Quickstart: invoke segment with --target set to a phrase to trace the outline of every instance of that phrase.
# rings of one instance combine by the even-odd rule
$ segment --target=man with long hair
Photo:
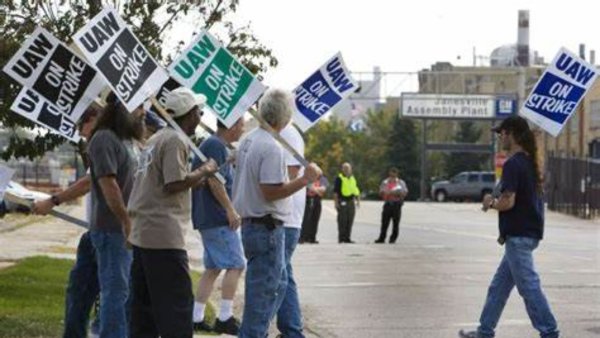
[[[540,279],[534,267],[533,254],[543,236],[544,224],[544,206],[542,198],[543,181],[535,137],[526,120],[517,116],[506,118],[499,126],[492,129],[498,135],[501,146],[507,153],[508,159],[504,164],[500,187],[500,197],[485,195],[483,201],[483,210],[496,209],[499,213],[499,243],[505,245],[505,254],[489,287],[485,304],[480,317],[480,324],[477,330],[468,332],[461,330],[458,335],[462,338],[490,338],[495,336],[495,329],[512,289],[516,286],[525,303],[526,309],[533,326],[539,331],[542,338],[555,338],[559,336],[557,324],[540,284]]]
[[[65,314],[63,338],[70,338],[83,337],[87,336],[89,318],[90,312],[99,293],[99,289],[96,258],[90,236],[90,231],[85,231],[81,237],[77,249],[75,263],[71,270],[65,295]],[[33,212],[42,215],[48,214],[54,207],[85,195],[86,199],[86,221],[90,221],[91,213],[90,184],[91,179],[88,173],[64,190],[55,194],[51,198],[35,202],[33,206]],[[101,112],[101,108],[94,102],[84,113],[77,124],[79,135],[86,140],[90,139],[91,133]],[[96,318],[91,327],[92,334],[97,335],[99,322]],[[81,152],[81,156],[84,161],[84,166],[89,168],[88,154]],[[85,141],[82,141],[83,148],[85,151]]]
[[[100,287],[100,338],[109,337],[122,338],[128,336],[128,310],[126,306],[129,295],[129,280],[132,255],[126,246],[126,240],[131,228],[131,224],[126,207],[133,184],[137,158],[134,142],[143,137],[144,108],[140,106],[131,115],[112,92],[107,99],[107,104],[92,133],[88,148],[90,163],[92,202],[90,225],[90,237],[95,250],[98,270],[98,279]]]

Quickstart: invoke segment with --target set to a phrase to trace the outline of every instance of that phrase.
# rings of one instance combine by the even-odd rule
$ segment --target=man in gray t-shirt
[[[284,255],[284,231],[282,226],[284,218],[291,212],[290,196],[304,187],[319,176],[322,170],[313,162],[306,169],[304,175],[291,181],[288,180],[283,149],[263,127],[254,130],[241,141],[236,162],[236,172],[233,184],[234,206],[242,218],[242,239],[245,253],[248,261],[245,285],[245,297],[243,319],[238,337],[266,337],[269,325],[283,299],[287,285]],[[279,132],[290,122],[293,102],[290,93],[275,89],[265,92],[259,104],[259,113],[275,132]]]
[[[97,259],[98,271],[98,279],[100,286],[100,337],[128,337],[128,324],[126,312],[126,305],[129,294],[129,280],[132,257],[131,252],[126,247],[126,235],[130,232],[131,224],[126,207],[133,183],[134,172],[137,162],[133,142],[142,137],[144,112],[142,105],[130,114],[112,92],[107,99],[107,105],[103,114],[98,120],[88,147],[91,173],[92,209],[90,223],[90,235]]]

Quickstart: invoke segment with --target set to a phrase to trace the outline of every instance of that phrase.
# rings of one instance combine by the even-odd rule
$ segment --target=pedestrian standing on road
[[[97,263],[93,245],[90,238],[90,230],[82,233],[77,249],[75,263],[70,272],[65,297],[65,314],[63,338],[87,337],[88,325],[91,310],[99,294],[99,290]],[[64,190],[55,194],[51,198],[35,202],[32,209],[35,214],[46,215],[56,206],[76,199],[82,196],[86,195],[86,220],[90,223],[91,213],[90,187],[91,179],[88,173]],[[85,140],[89,140],[97,119],[103,110],[93,102],[77,123],[79,133]],[[91,333],[97,337],[99,333],[99,322],[97,316],[91,326]],[[83,154],[85,168],[89,166],[88,156]]]
[[[137,163],[137,150],[134,142],[143,138],[144,126],[144,109],[140,105],[131,115],[112,92],[107,98],[107,105],[96,123],[88,148],[90,167],[92,202],[90,226],[90,236],[96,255],[100,290],[100,337],[112,337],[119,338],[128,337],[128,306],[130,270],[132,258],[131,252],[126,246],[126,240],[131,228],[131,222],[126,209],[134,179],[134,174]]]
[[[322,208],[322,203],[321,201],[327,189],[329,183],[327,179],[323,174],[318,179],[307,186],[305,211],[303,216],[302,227],[299,243],[306,243],[317,244],[319,243],[317,239],[318,226],[320,219]]]
[[[405,182],[399,178],[399,169],[393,166],[388,172],[388,177],[382,181],[379,191],[384,202],[381,219],[381,228],[379,237],[374,243],[384,243],[387,236],[387,230],[391,219],[393,226],[391,235],[389,239],[389,243],[395,243],[399,234],[399,227],[404,200],[408,193],[408,189]]]
[[[360,191],[355,178],[352,173],[352,166],[347,162],[342,164],[341,173],[339,173],[334,183],[334,187],[333,194],[335,207],[338,213],[337,217],[338,229],[338,243],[355,243],[351,239],[351,235],[355,214],[356,207],[360,207]]]
[[[225,186],[213,178],[209,178],[207,186],[192,190],[192,218],[194,227],[200,233],[204,249],[204,262],[205,270],[200,279],[196,295],[194,306],[193,318],[195,331],[213,331],[237,336],[239,329],[239,321],[233,315],[233,302],[239,279],[246,265],[239,228],[241,220],[232,203],[233,166],[229,159],[230,155],[226,145],[238,141],[244,130],[244,119],[241,118],[229,129],[218,120],[216,134],[211,136],[201,144],[200,151],[206,156],[215,160],[220,169],[220,173],[225,179]],[[214,327],[205,322],[205,309],[216,279],[222,270],[226,270],[221,285],[221,300],[220,309]],[[193,169],[201,164],[200,160],[196,158],[193,163]]]
[[[291,195],[300,190],[319,176],[321,171],[317,165],[312,163],[306,168],[303,175],[293,180],[288,179],[284,154],[284,150],[263,127],[258,127],[249,133],[241,142],[237,156],[233,188],[234,206],[242,218],[242,241],[246,257],[248,261],[245,282],[244,312],[239,334],[239,338],[263,338],[267,336],[270,322],[274,317],[286,293],[287,277],[285,262],[285,238],[283,222],[291,211]],[[259,114],[276,132],[280,132],[290,121],[293,109],[293,98],[289,92],[271,88],[264,94],[259,103]]]
[[[289,338],[304,338],[303,325],[298,292],[296,283],[293,274],[292,261],[292,257],[299,240],[306,201],[306,188],[304,187],[294,193],[291,197],[291,211],[283,220],[285,243],[284,251],[285,261],[285,267],[287,275],[287,285],[284,298],[277,312],[277,325],[282,337]],[[302,156],[304,156],[305,143],[299,131],[294,127],[291,122],[280,133],[281,137]],[[287,149],[284,153],[285,163],[287,167],[288,176],[290,181],[302,176],[304,172],[302,165]]]
[[[180,133],[169,127],[161,129],[148,140],[141,155],[128,207],[132,222],[132,227],[129,241],[133,246],[133,263],[131,269],[132,299],[131,306],[131,338],[152,337],[172,337],[191,338],[193,334],[192,320],[193,300],[187,253],[185,249],[184,228],[189,224],[191,212],[191,200],[190,189],[201,184],[206,177],[216,171],[216,163],[211,160],[194,171],[190,171],[188,163],[189,150]],[[192,135],[198,125],[206,98],[202,95],[197,95],[187,88],[181,87],[170,92],[166,98],[165,108],[185,133]]]
[[[533,254],[543,236],[544,226],[544,206],[542,197],[543,181],[535,137],[526,120],[518,116],[506,118],[499,126],[492,129],[499,136],[499,142],[507,153],[509,159],[504,163],[500,186],[500,196],[496,198],[489,195],[483,196],[483,210],[494,209],[499,210],[499,243],[505,245],[505,253],[489,287],[484,307],[480,317],[480,324],[476,331],[466,332],[462,330],[458,334],[462,338],[490,338],[495,336],[495,329],[512,289],[516,286],[525,303],[526,310],[534,328],[538,330],[542,338],[559,338],[557,323],[542,289],[539,277],[534,267]]]

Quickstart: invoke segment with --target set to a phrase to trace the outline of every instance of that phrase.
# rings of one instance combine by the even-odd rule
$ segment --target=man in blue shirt
[[[483,196],[483,210],[494,209],[499,210],[499,225],[500,235],[498,242],[505,245],[505,254],[489,287],[486,301],[480,319],[480,324],[477,330],[468,332],[461,330],[458,335],[462,338],[490,338],[495,336],[495,329],[512,289],[516,286],[525,303],[526,309],[533,326],[539,331],[542,338],[555,338],[560,337],[557,324],[540,284],[540,278],[535,270],[532,254],[543,237],[544,223],[544,209],[542,197],[542,187],[543,181],[535,137],[526,120],[517,116],[506,119],[492,130],[498,134],[500,144],[507,153],[508,158],[503,167],[503,172],[500,184],[500,196],[495,198],[490,195]]]
[[[233,335],[237,335],[239,328],[239,322],[233,315],[233,300],[237,287],[239,279],[246,265],[240,234],[238,230],[242,220],[231,203],[232,195],[233,170],[227,144],[238,141],[243,132],[244,126],[242,117],[229,129],[219,121],[217,132],[202,143],[199,150],[206,156],[215,160],[220,168],[220,172],[226,181],[224,186],[214,178],[210,178],[207,187],[194,190],[192,196],[192,217],[194,228],[200,231],[204,248],[204,263],[206,270],[202,275],[197,290],[193,313],[194,329],[198,331],[214,331]],[[222,297],[220,309],[214,328],[203,320],[206,304],[213,288],[214,282],[222,270],[226,271],[222,283]],[[201,163],[196,157],[192,166],[197,168]]]

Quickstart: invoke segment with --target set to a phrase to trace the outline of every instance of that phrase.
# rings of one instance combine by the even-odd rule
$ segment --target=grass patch
[[[73,260],[56,259],[45,257],[32,257],[21,260],[14,265],[0,270],[0,338],[33,337],[61,337],[63,328],[65,291],[69,272],[73,264]],[[210,322],[215,321],[215,311],[212,305],[208,304],[206,311],[206,319]],[[197,287],[200,274],[196,272],[192,272],[193,287]]]
[[[55,259],[44,257],[32,257],[20,261],[15,265],[0,271],[0,337],[57,337],[61,335],[63,323],[64,309],[64,294],[69,271],[73,263],[71,260]]]

